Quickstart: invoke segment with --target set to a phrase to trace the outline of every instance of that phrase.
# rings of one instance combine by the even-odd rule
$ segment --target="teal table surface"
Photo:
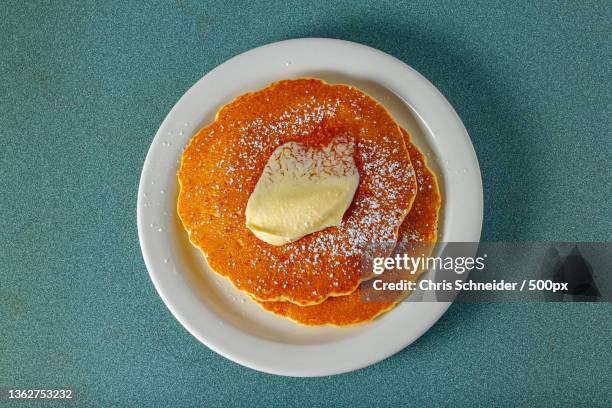
[[[609,241],[611,228],[612,10],[611,2],[508,1],[495,5],[477,2],[258,1],[177,2],[3,1],[0,7],[0,388],[72,387],[83,406],[401,406],[612,406],[612,308],[610,304],[500,303],[455,304],[419,341],[379,364],[347,374],[322,378],[287,378],[255,372],[222,358],[198,342],[171,316],[151,284],[140,252],[136,226],[136,198],[140,171],[151,140],[166,114],[185,91],[205,73],[234,55],[269,42],[300,37],[327,37],[347,39],[376,47],[405,61],[432,81],[455,107],[470,133],[481,165],[485,197],[483,241]]]

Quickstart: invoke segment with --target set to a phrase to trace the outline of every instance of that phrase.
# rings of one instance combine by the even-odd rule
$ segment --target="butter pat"
[[[325,146],[307,147],[298,142],[288,142],[278,147],[271,155],[248,201],[245,213],[247,227],[260,239],[270,244],[278,246],[295,241],[306,235],[341,223],[344,214],[351,203],[359,182],[359,174],[354,161],[354,142],[348,137],[338,137]]]

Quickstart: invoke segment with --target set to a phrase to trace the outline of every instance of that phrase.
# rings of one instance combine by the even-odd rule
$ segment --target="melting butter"
[[[351,203],[359,182],[359,174],[354,161],[354,142],[348,137],[338,137],[327,145],[320,147],[307,147],[298,142],[288,142],[278,147],[271,155],[248,201],[245,213],[246,217],[246,226],[260,239],[270,244],[278,246],[295,241],[306,235],[341,223],[344,214]]]

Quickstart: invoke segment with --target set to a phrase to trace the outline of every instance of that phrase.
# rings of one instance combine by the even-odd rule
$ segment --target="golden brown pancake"
[[[258,302],[264,309],[274,313],[291,319],[301,324],[308,325],[327,325],[345,326],[368,322],[392,308],[409,293],[402,291],[385,291],[382,302],[375,298],[381,294],[376,292],[372,286],[374,279],[362,283],[358,290],[349,295],[330,298],[317,305],[303,307],[287,302]],[[441,202],[441,198],[435,176],[431,170],[427,167],[424,155],[410,140],[409,133],[402,129],[406,139],[408,149],[417,177],[418,192],[411,209],[400,228],[400,239],[403,243],[421,245],[433,244],[437,238],[438,215]],[[380,278],[385,282],[397,282],[401,279],[416,280],[420,275],[387,271]]]
[[[203,252],[211,269],[228,278],[238,288],[263,301],[288,301],[302,305],[318,304],[328,297],[352,293],[361,283],[359,247],[365,243],[396,242],[399,227],[409,210],[416,194],[416,179],[400,129],[384,108],[370,97],[357,89],[346,85],[331,85],[316,79],[296,79],[276,82],[259,91],[242,95],[221,109],[214,122],[197,133],[183,152],[179,174],[178,212],[193,244]],[[270,155],[279,146],[292,140],[311,147],[324,146],[339,135],[354,138],[356,149],[355,161],[360,177],[359,187],[340,225],[310,234],[297,241],[281,246],[273,246],[258,239],[245,226],[245,212],[246,204]]]

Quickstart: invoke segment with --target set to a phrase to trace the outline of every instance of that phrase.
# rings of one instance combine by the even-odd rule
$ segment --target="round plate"
[[[429,163],[438,176],[443,197],[441,234],[444,241],[473,242],[480,239],[483,203],[481,177],[475,153],[463,124],[451,106],[435,87],[416,71],[401,61],[376,49],[347,41],[311,38],[285,41],[263,46],[236,56],[208,73],[183,95],[162,123],[150,147],[141,176],[137,205],[138,231],[143,256],[151,278],[159,294],[176,319],[195,337],[214,351],[244,366],[270,373],[294,376],[316,376],[336,374],[362,368],[392,355],[417,339],[433,325],[449,307],[450,303],[405,302],[373,322],[353,327],[305,327],[267,312],[210,270],[199,251],[191,245],[177,215],[176,204],[178,191],[177,170],[181,152],[196,131],[212,121],[218,109],[240,94],[259,89],[274,81],[300,77],[317,77],[332,83],[344,83],[356,86],[383,103],[397,121],[411,133],[415,142],[429,156]]]

